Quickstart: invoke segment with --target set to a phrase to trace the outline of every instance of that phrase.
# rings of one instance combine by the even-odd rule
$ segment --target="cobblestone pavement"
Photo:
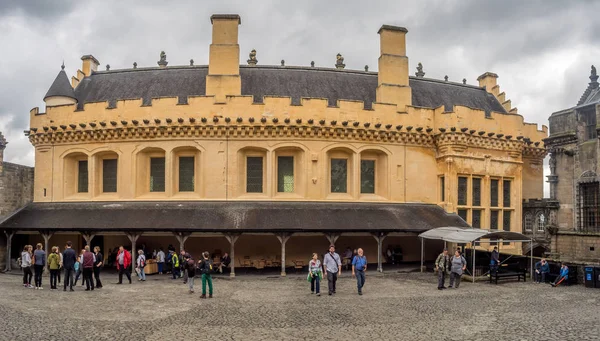
[[[46,277],[44,291],[20,287],[21,276],[0,274],[0,339],[5,340],[306,340],[340,340],[344,339],[393,340],[600,340],[600,290],[580,286],[552,288],[548,285],[511,282],[495,285],[463,282],[458,290],[437,290],[434,275],[416,273],[404,274],[368,275],[363,297],[356,295],[355,281],[346,273],[340,278],[336,296],[312,296],[304,276],[273,277],[239,276],[235,279],[219,278],[214,279],[215,299],[200,300],[200,279],[196,279],[196,294],[190,295],[180,280],[170,280],[165,276],[149,276],[145,283],[115,285],[116,275],[104,275],[104,289],[86,292],[79,285],[74,293],[49,290]]]

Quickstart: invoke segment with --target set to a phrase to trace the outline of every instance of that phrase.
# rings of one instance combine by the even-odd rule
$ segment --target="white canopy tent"
[[[480,243],[480,239],[487,239],[486,242],[494,243],[495,242],[525,242],[532,243],[532,239],[520,233],[500,230],[487,230],[471,228],[451,227],[441,227],[429,230],[420,234],[421,242],[421,271],[423,271],[424,261],[424,239],[443,240],[444,242],[461,243],[471,243],[472,247],[472,273],[473,283],[475,280],[475,255],[476,251],[475,247],[477,243]],[[533,278],[533,247],[531,247],[530,268],[531,266],[531,278]]]

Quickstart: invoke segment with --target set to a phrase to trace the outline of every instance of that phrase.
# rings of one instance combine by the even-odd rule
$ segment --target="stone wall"
[[[560,261],[574,261],[598,263],[600,259],[600,233],[581,233],[563,231],[559,231],[558,234],[551,238],[552,248],[553,252],[560,254]]]
[[[34,168],[5,162],[0,158],[0,221],[1,221],[15,211],[33,200]],[[0,269],[4,269],[6,257],[6,237],[3,232],[0,236]]]

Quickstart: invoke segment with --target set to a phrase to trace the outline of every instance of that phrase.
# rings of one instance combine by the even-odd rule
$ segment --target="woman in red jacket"
[[[131,263],[131,254],[120,245],[116,260],[117,268],[119,272],[119,282],[116,284],[122,284],[123,273],[128,279],[130,284],[132,283],[131,276],[129,270]]]

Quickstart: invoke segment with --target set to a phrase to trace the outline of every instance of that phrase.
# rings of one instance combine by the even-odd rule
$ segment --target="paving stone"
[[[0,326],[0,335],[7,340],[165,340],[169,339],[208,340],[326,340],[358,339],[387,340],[600,340],[600,291],[579,286],[553,288],[543,284],[508,282],[497,285],[462,282],[460,289],[436,290],[436,279],[433,275],[416,273],[382,275],[370,273],[362,297],[356,294],[355,280],[346,273],[338,280],[337,295],[317,297],[311,294],[304,275],[291,275],[286,278],[269,278],[257,276],[240,276],[233,280],[218,277],[214,279],[215,299],[200,299],[201,280],[197,277],[195,294],[189,294],[181,280],[172,280],[165,276],[149,276],[146,282],[116,285],[116,275],[103,274],[104,288],[87,293],[79,285],[74,293],[49,290],[46,277],[44,290],[26,289],[19,285],[22,277],[8,274],[0,275],[0,315],[5,320]]]

